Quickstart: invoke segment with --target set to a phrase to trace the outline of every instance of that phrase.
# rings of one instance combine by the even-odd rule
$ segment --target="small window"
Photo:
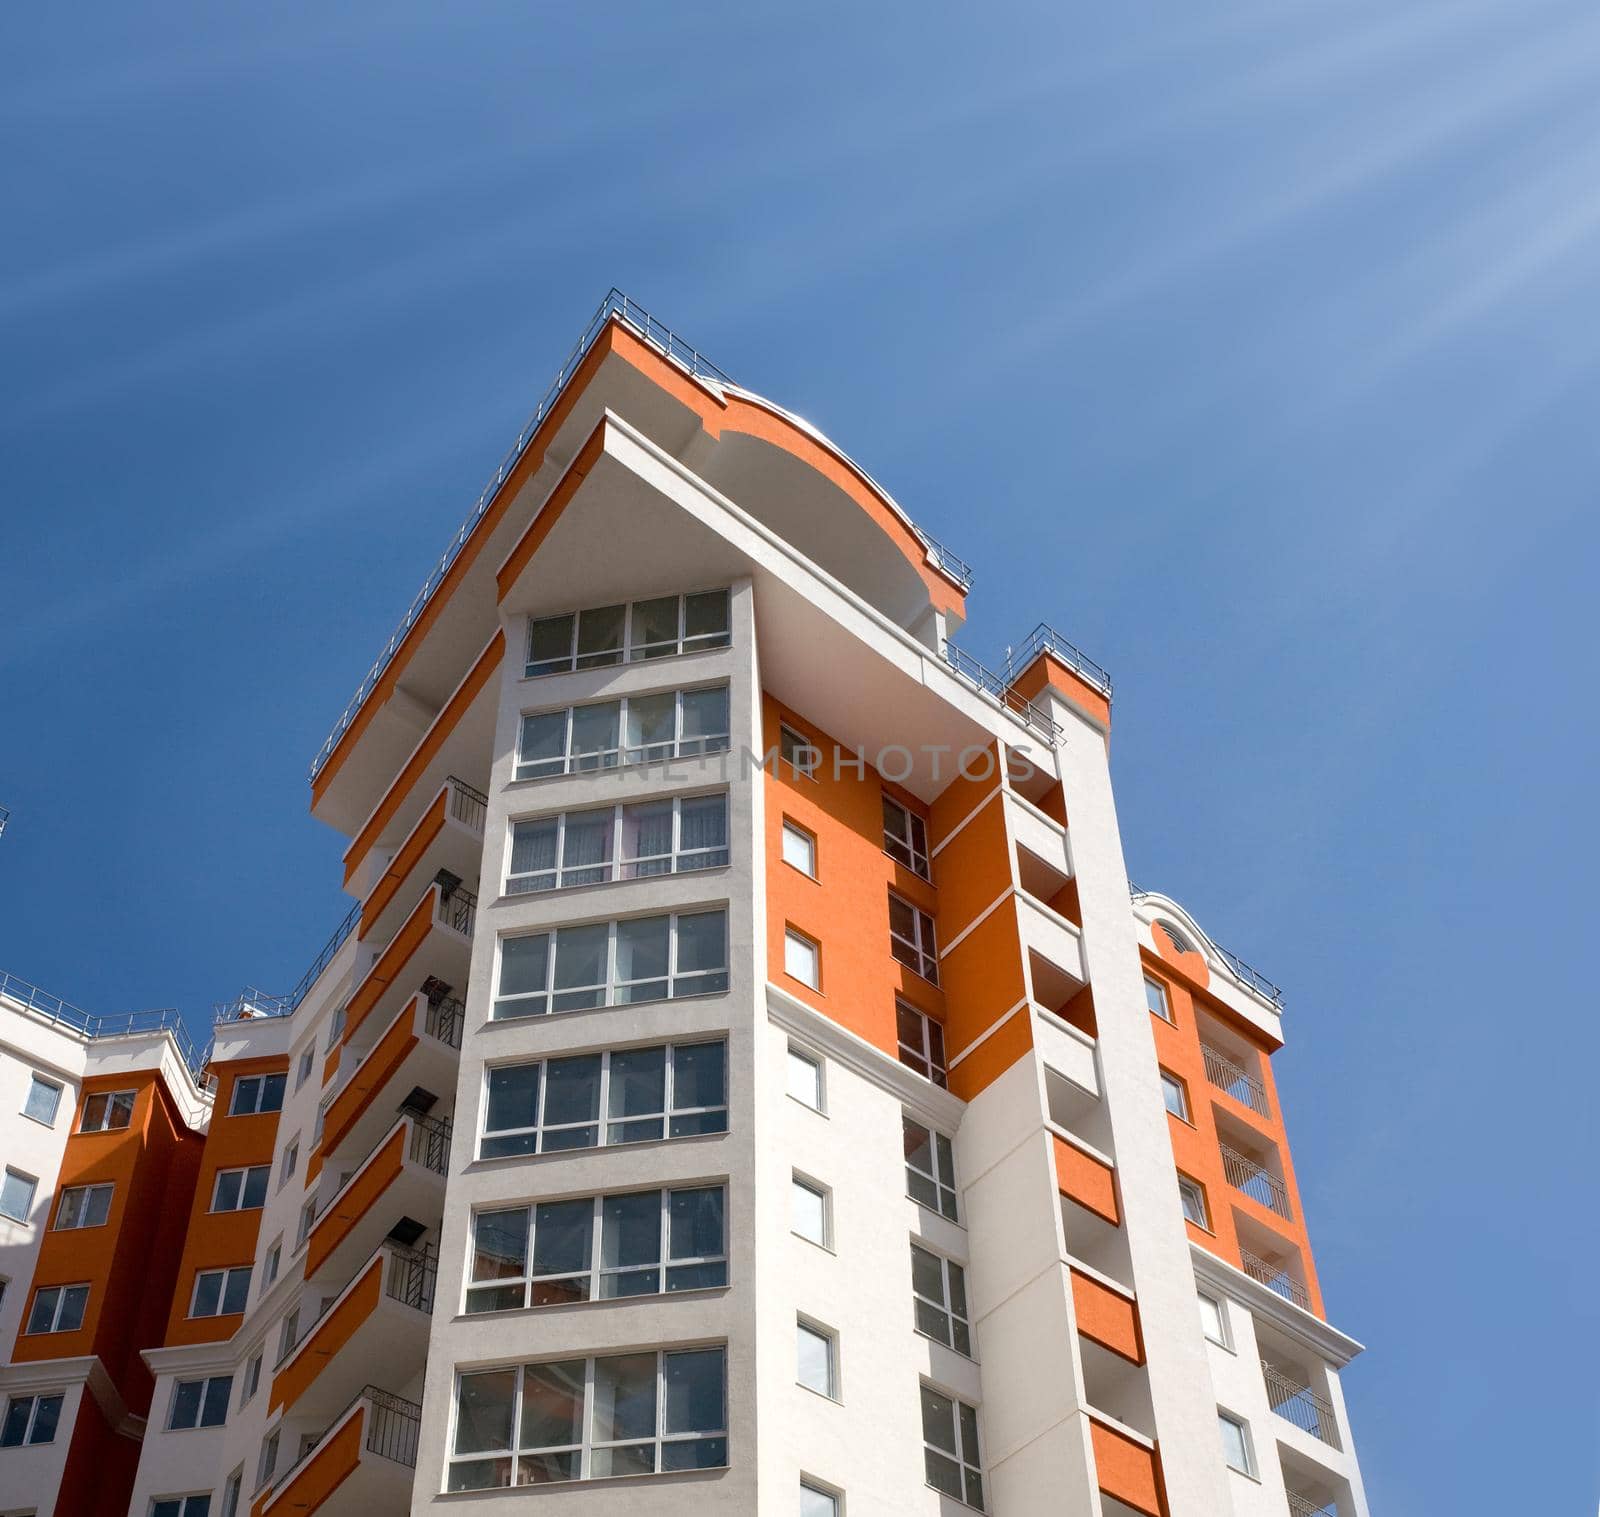
[[[8,1166],[0,1182],[0,1215],[25,1224],[29,1220],[37,1188],[36,1178]]]
[[[271,1166],[260,1165],[246,1168],[222,1170],[217,1173],[210,1210],[214,1213],[256,1209],[264,1207]]]
[[[985,1508],[976,1409],[966,1403],[955,1400],[925,1384],[920,1388],[926,1482],[935,1489],[981,1511]]]
[[[265,1255],[261,1290],[264,1294],[276,1281],[281,1270],[282,1250],[282,1240],[280,1235],[271,1245]]]
[[[47,1395],[12,1397],[7,1404],[4,1420],[0,1427],[0,1447],[15,1447],[51,1444],[54,1440],[64,1399],[61,1393]]]
[[[791,1229],[796,1235],[822,1247],[831,1247],[831,1237],[829,1196],[825,1188],[794,1175],[792,1179]]]
[[[233,1384],[232,1375],[192,1380],[179,1380],[174,1387],[168,1425],[170,1431],[221,1426],[225,1423]]]
[[[891,891],[888,898],[891,944],[891,952],[896,960],[933,983],[938,985],[938,959],[933,920],[929,915]]]
[[[1225,1461],[1231,1469],[1250,1476],[1255,1474],[1251,1445],[1247,1425],[1241,1420],[1219,1409],[1218,1414],[1218,1423]]]
[[[315,1046],[314,1042],[302,1050],[299,1056],[295,1084],[296,1092],[302,1087],[310,1076],[314,1067],[315,1059]]]
[[[913,1243],[911,1253],[915,1322],[918,1331],[968,1357],[973,1355],[963,1268],[957,1264]]]
[[[947,1073],[944,1035],[942,1023],[897,998],[896,1015],[899,1060],[902,1064],[941,1087],[947,1086]]]
[[[1161,927],[1171,942],[1175,950],[1180,954],[1188,954],[1196,951],[1194,947],[1185,934],[1172,924],[1164,920],[1160,920],[1157,924]]]
[[[23,1109],[25,1115],[48,1126],[53,1126],[58,1112],[63,1086],[34,1073]]]
[[[1146,975],[1144,983],[1147,1007],[1151,1013],[1170,1023],[1174,1022],[1166,988],[1162,983]]]
[[[233,1471],[228,1478],[224,1488],[220,1517],[238,1517],[242,1491],[243,1467],[241,1466]]]
[[[209,1494],[198,1494],[182,1497],[161,1497],[153,1500],[150,1510],[150,1517],[209,1517],[211,1498]]]
[[[302,1206],[297,1223],[296,1249],[302,1247],[306,1242],[317,1215],[316,1200],[314,1196]]]
[[[804,737],[786,724],[780,724],[779,758],[789,765],[795,775],[814,779],[822,753]]]
[[[28,1334],[43,1334],[75,1331],[82,1327],[90,1288],[86,1283],[73,1285],[41,1287],[36,1293],[33,1306],[24,1331]]]
[[[1187,1089],[1185,1083],[1178,1077],[1163,1069],[1160,1073],[1160,1080],[1164,1102],[1169,1113],[1186,1122],[1191,1122]]]
[[[838,1496],[807,1480],[801,1480],[800,1487],[799,1517],[840,1517],[841,1509]]]
[[[234,1116],[281,1112],[287,1077],[282,1073],[240,1077],[234,1083],[229,1115]]]
[[[838,1400],[837,1339],[833,1333],[803,1319],[797,1319],[797,1383],[830,1399]]]
[[[251,1400],[259,1388],[263,1366],[264,1352],[258,1350],[250,1358],[245,1368],[240,1403],[241,1408]]]
[[[128,1090],[115,1092],[98,1092],[85,1097],[79,1131],[84,1133],[126,1129],[131,1122],[137,1091]]]
[[[199,1271],[196,1276],[189,1315],[193,1318],[209,1317],[242,1313],[248,1299],[251,1269],[248,1265],[225,1269]]]
[[[1223,1348],[1231,1348],[1224,1309],[1221,1300],[1203,1292],[1198,1292],[1198,1301],[1204,1337]]]
[[[822,1064],[819,1059],[800,1050],[791,1043],[787,1053],[787,1093],[802,1104],[820,1113],[825,1110]]]
[[[929,860],[925,821],[885,794],[882,799],[885,850],[892,858],[924,879],[930,879]]]
[[[820,948],[817,942],[793,929],[788,929],[785,935],[785,973],[813,990],[820,988]]]
[[[958,1220],[951,1140],[943,1134],[934,1132],[906,1115],[903,1120],[907,1189],[909,1196],[923,1206],[939,1213],[952,1221]]]
[[[1191,1223],[1209,1231],[1209,1219],[1204,1189],[1199,1183],[1188,1177],[1180,1175],[1178,1182],[1183,1215]]]
[[[257,1480],[257,1489],[265,1485],[275,1471],[278,1455],[281,1429],[276,1429],[263,1440],[258,1461]]]
[[[70,1187],[62,1191],[57,1209],[56,1230],[68,1230],[104,1226],[107,1220],[114,1188],[109,1182],[90,1186]]]
[[[297,1171],[300,1147],[298,1133],[283,1151],[281,1160],[279,1186],[280,1191],[294,1177]]]
[[[816,856],[816,839],[812,834],[786,819],[782,828],[782,857],[785,862],[813,880],[817,877]]]

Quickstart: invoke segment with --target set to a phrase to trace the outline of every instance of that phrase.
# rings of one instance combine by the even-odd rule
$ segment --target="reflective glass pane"
[[[661,1225],[661,1194],[657,1191],[607,1197],[603,1203],[602,1267],[609,1269],[654,1265],[660,1263]]]
[[[730,627],[728,590],[721,590],[685,596],[684,619],[685,642],[694,639],[698,646],[719,646],[727,643]]]
[[[512,1443],[512,1419],[517,1373],[514,1368],[461,1375],[458,1387],[454,1453],[463,1454],[509,1449]]]
[[[665,1047],[659,1046],[616,1052],[611,1057],[608,1105],[610,1118],[663,1112],[665,1101]]]
[[[523,1449],[561,1448],[581,1442],[584,1405],[585,1362],[580,1359],[555,1363],[528,1365],[523,1368],[523,1394],[519,1447]]]
[[[726,1046],[721,1042],[700,1043],[675,1047],[673,1061],[674,1109],[723,1105],[726,1100]]]
[[[635,658],[658,656],[676,651],[678,635],[679,601],[677,596],[633,603],[632,611],[631,656]]]
[[[470,1278],[474,1282],[513,1278],[523,1274],[526,1262],[529,1213],[526,1207],[479,1213],[474,1222],[474,1248]]]
[[[540,1203],[535,1210],[531,1273],[537,1276],[586,1273],[590,1269],[593,1216],[593,1204],[587,1199]]]
[[[656,750],[656,756],[662,756],[669,752],[674,737],[676,698],[672,692],[660,694],[632,697],[628,703],[626,748]]]
[[[486,1131],[531,1127],[536,1123],[541,1079],[540,1065],[523,1064],[494,1068],[489,1071],[485,1126]]]
[[[532,620],[529,624],[527,665],[529,673],[551,672],[559,668],[571,666],[573,618],[570,614]]]
[[[579,616],[577,640],[577,668],[601,666],[620,662],[624,628],[625,608],[621,605],[585,610]]]
[[[593,1054],[551,1060],[547,1067],[547,1086],[544,1120],[545,1126],[597,1120],[599,1114],[601,1055]]]
[[[529,992],[542,992],[547,986],[549,947],[549,934],[540,933],[508,938],[502,942],[499,994],[506,996]]]
[[[665,1411],[663,1430],[665,1434],[722,1430],[725,1426],[724,1395],[724,1352],[720,1349],[669,1352],[664,1355]]]
[[[593,1439],[596,1443],[653,1437],[656,1425],[656,1355],[651,1352],[598,1358],[594,1365]]]

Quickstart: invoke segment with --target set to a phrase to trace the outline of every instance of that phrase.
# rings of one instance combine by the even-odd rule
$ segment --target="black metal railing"
[[[8,821],[10,817],[10,811],[5,807],[0,805],[0,836],[3,836]]]
[[[1286,1499],[1290,1517],[1339,1517],[1338,1505],[1332,1501],[1318,1503],[1290,1491],[1286,1491]]]
[[[1260,1163],[1225,1144],[1220,1144],[1226,1178],[1233,1187],[1286,1220],[1293,1220],[1286,1188],[1283,1181]]]
[[[1240,1247],[1241,1265],[1245,1273],[1281,1297],[1306,1310],[1310,1310],[1310,1298],[1307,1289],[1283,1266],[1270,1263],[1248,1250]]]
[[[450,997],[428,1001],[424,1031],[454,1049],[460,1049],[464,1025],[465,1008],[462,1002]]]
[[[1212,1085],[1263,1116],[1270,1116],[1264,1085],[1261,1081],[1211,1045],[1202,1042],[1202,1051],[1207,1079]]]
[[[1042,708],[1018,694],[1006,679],[990,670],[964,650],[946,639],[941,650],[944,660],[957,675],[1022,721],[1027,727],[1053,748],[1064,738],[1063,730]]]
[[[487,796],[452,774],[448,781],[450,788],[449,815],[481,835],[486,824]]]
[[[387,1243],[383,1246],[389,1257],[385,1275],[384,1290],[389,1297],[426,1314],[432,1313],[436,1289],[437,1257],[427,1250],[413,1250],[394,1243]]]
[[[1331,1403],[1290,1374],[1261,1359],[1261,1366],[1269,1406],[1276,1414],[1335,1449],[1339,1448],[1335,1414]]]
[[[478,897],[459,885],[446,892],[442,886],[437,919],[443,924],[469,937],[474,930]]]
[[[1022,643],[1009,651],[1004,674],[1008,683],[1013,682],[1040,653],[1050,653],[1099,691],[1109,702],[1112,697],[1112,682],[1109,673],[1048,624],[1040,622]]]
[[[247,987],[232,1000],[214,1004],[215,1022],[253,1019],[257,1017],[289,1015],[295,1010],[357,926],[363,906],[358,902],[351,907],[294,988],[286,994],[268,994],[254,987]]]
[[[415,1468],[420,1428],[421,1406],[369,1384],[357,1399],[367,1402],[365,1445],[367,1451],[410,1468]]]
[[[408,1112],[412,1128],[407,1151],[410,1159],[442,1176],[448,1175],[452,1125],[448,1120],[429,1117],[415,1112]]]

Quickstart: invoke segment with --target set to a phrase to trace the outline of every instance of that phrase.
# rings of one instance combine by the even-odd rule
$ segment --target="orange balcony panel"
[[[1052,1134],[1058,1189],[1078,1204],[1113,1224],[1121,1225],[1113,1170],[1104,1162],[1065,1140],[1058,1134]]]
[[[1098,1485],[1101,1491],[1148,1517],[1165,1517],[1167,1512],[1158,1456],[1155,1450],[1091,1415],[1089,1421]]]
[[[291,1478],[270,1490],[253,1508],[251,1517],[264,1517],[268,1514],[293,1514],[297,1517],[328,1510],[330,1500],[360,1466],[363,1443],[364,1407],[358,1407],[343,1425],[323,1440],[323,1445],[291,1473]]]
[[[402,1174],[405,1163],[407,1124],[402,1122],[318,1217],[309,1234],[304,1268],[306,1277],[310,1278],[321,1272],[331,1256],[348,1237],[352,1230]]]
[[[382,1299],[383,1254],[376,1256],[337,1303],[322,1317],[274,1376],[268,1413],[290,1406],[307,1415],[316,1415],[316,1409],[305,1403],[306,1393],[317,1380],[334,1355],[348,1351],[359,1330],[374,1316]]]
[[[406,878],[443,831],[447,814],[448,791],[447,787],[441,791],[395,856],[385,873],[374,887],[363,905],[361,919],[361,934],[364,939],[385,914]]]
[[[430,884],[347,1003],[342,1047],[364,1054],[400,1007],[431,977],[459,991],[464,989],[470,965],[472,935],[475,921],[476,898],[466,890],[458,890],[446,903],[438,884]],[[325,1065],[325,1085],[330,1076]]]
[[[406,917],[406,906],[420,885],[444,870],[476,887],[480,870],[487,799],[452,776],[448,779],[371,890],[361,910],[360,935],[363,940],[387,943]]]
[[[1078,1330],[1084,1336],[1136,1364],[1145,1362],[1137,1306],[1133,1300],[1074,1266],[1070,1271],[1073,1300]]]
[[[421,1409],[370,1386],[341,1414],[306,1457],[285,1471],[275,1484],[253,1502],[251,1517],[362,1517],[410,1510]]]

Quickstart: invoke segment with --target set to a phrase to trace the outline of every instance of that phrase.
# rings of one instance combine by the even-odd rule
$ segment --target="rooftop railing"
[[[1276,1414],[1335,1449],[1339,1447],[1334,1409],[1329,1401],[1303,1384],[1295,1377],[1262,1359],[1261,1366],[1269,1405]]]
[[[1062,741],[1064,734],[1060,726],[1034,703],[1016,693],[1008,680],[988,669],[971,655],[946,639],[942,649],[944,660],[957,675],[1016,717],[1052,748]]]
[[[1258,1079],[1210,1044],[1201,1042],[1205,1070],[1209,1083],[1263,1116],[1270,1116],[1264,1084]]]
[[[1283,1266],[1272,1264],[1240,1246],[1241,1266],[1245,1273],[1284,1299],[1306,1310],[1310,1310],[1310,1297],[1305,1287]]]
[[[295,1010],[360,922],[362,906],[358,903],[352,906],[292,991],[286,994],[270,994],[253,987],[247,987],[232,1000],[214,1004],[214,1021],[221,1022],[252,1019],[256,1017],[289,1015]]]
[[[5,806],[0,806],[0,835],[4,834],[5,828],[10,816],[9,810]]]
[[[957,583],[963,594],[969,591],[974,577],[973,568],[937,539],[920,528],[915,528],[918,534],[937,566]]]
[[[1283,1008],[1283,991],[1276,985],[1235,954],[1208,938],[1213,948],[1235,976],[1270,1002],[1281,1015]],[[1129,886],[1131,898],[1137,899],[1150,893],[1130,879]]]
[[[1112,682],[1109,673],[1048,624],[1040,622],[1023,642],[1008,653],[1005,675],[1008,682],[1014,681],[1041,652],[1051,653],[1110,700],[1112,696]]]
[[[100,1015],[92,1014],[8,972],[0,972],[0,994],[55,1024],[73,1030],[90,1039],[125,1037],[167,1033],[172,1037],[187,1068],[196,1076],[204,1064],[177,1008],[161,1008]]]
[[[1292,1214],[1284,1182],[1259,1162],[1224,1144],[1220,1144],[1226,1178],[1233,1187],[1286,1220],[1292,1220]]]

